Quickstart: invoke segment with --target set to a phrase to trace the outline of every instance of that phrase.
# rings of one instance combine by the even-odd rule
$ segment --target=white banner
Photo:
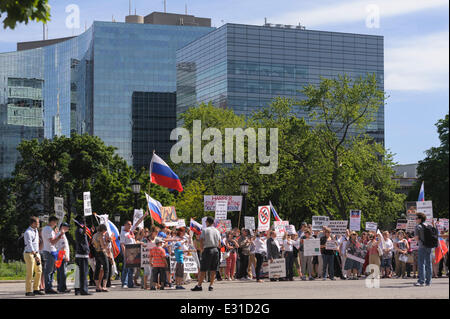
[[[216,201],[215,214],[215,219],[220,220],[226,220],[227,218],[227,205],[228,201],[226,200],[218,200]]]
[[[133,226],[138,227],[140,228],[138,229],[143,229],[144,227],[144,221],[142,220],[139,225],[136,225],[136,224],[138,221],[143,215],[144,214],[143,209],[136,209],[134,210],[133,221]]]
[[[410,249],[413,251],[417,251],[419,247],[418,246],[418,241],[417,241],[414,239],[413,238],[410,242]]]
[[[294,225],[288,225],[286,229],[289,235],[293,235],[296,234],[296,230]]]
[[[258,209],[258,231],[268,231],[270,228],[270,206],[259,206]]]
[[[63,198],[61,197],[54,197],[54,206],[55,216],[59,219],[58,226],[63,222],[64,217],[65,213],[63,207]]]
[[[326,240],[325,249],[328,250],[336,250],[338,248],[338,244],[337,244],[336,240],[328,240],[327,242]]]
[[[346,233],[348,222],[347,220],[331,220],[330,222],[329,220],[328,226],[331,230],[332,235],[345,235]]]
[[[365,259],[355,256],[351,254],[347,254],[346,257],[350,259],[354,260],[362,264],[364,264],[365,263]]]
[[[368,231],[372,231],[376,232],[377,230],[377,223],[375,222],[366,222],[365,230]]]
[[[84,216],[91,216],[92,214],[91,201],[90,192],[83,192],[83,202],[84,212]]]
[[[193,256],[191,255],[184,255],[184,273],[190,274],[192,273],[196,274],[198,273],[198,269],[197,264]],[[170,259],[170,267],[171,273],[175,273],[176,260],[175,256],[171,256]]]
[[[361,225],[361,211],[359,210],[350,210],[350,230],[355,231],[360,231]]]
[[[242,201],[242,196],[219,195],[218,195],[204,195],[204,211],[215,211],[216,205],[216,201],[221,200],[227,200],[227,210],[230,211],[241,211]]]
[[[286,227],[289,226],[289,222],[287,221],[274,221],[274,229],[277,236],[278,241],[282,241],[286,232]]]
[[[251,230],[255,230],[255,218],[252,216],[244,216],[244,220],[245,228]]]
[[[426,216],[426,221],[430,223],[432,223],[431,222],[433,218],[433,214],[432,201],[417,201],[416,204],[416,210],[418,214],[420,212],[425,214]]]
[[[286,270],[285,259],[283,258],[279,258],[281,259],[274,259],[273,262],[269,262],[269,278],[282,278],[286,277]]]
[[[323,226],[327,226],[329,221],[329,217],[325,216],[312,216],[312,231],[321,231],[323,227]]]
[[[320,248],[320,239],[304,239],[303,244],[304,242],[304,256],[319,256],[321,255]]]
[[[156,246],[155,245],[154,243],[145,243],[147,244],[142,243],[141,246],[141,268],[143,268],[145,266],[150,266],[150,249]]]
[[[176,228],[186,227],[185,219],[178,219]]]

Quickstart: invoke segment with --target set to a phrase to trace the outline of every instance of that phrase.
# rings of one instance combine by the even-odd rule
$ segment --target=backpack
[[[424,236],[423,241],[424,246],[428,248],[434,248],[438,247],[439,244],[438,239],[438,232],[437,228],[436,228],[431,225],[427,224],[423,224],[422,223]]]

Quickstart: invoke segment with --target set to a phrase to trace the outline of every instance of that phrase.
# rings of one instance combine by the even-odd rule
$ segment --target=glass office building
[[[18,156],[16,148],[22,139],[41,138],[50,138],[61,135],[70,136],[74,131],[80,134],[87,133],[98,136],[108,145],[115,146],[118,154],[130,164],[139,163],[147,167],[151,158],[143,159],[150,148],[158,153],[168,154],[169,145],[155,144],[154,141],[162,138],[168,143],[169,136],[163,138],[162,128],[152,129],[147,125],[133,125],[133,95],[136,91],[136,101],[140,101],[139,94],[156,94],[159,102],[165,94],[169,94],[170,103],[137,102],[141,108],[141,113],[152,114],[151,110],[144,112],[142,107],[159,108],[155,113],[161,112],[161,107],[168,107],[171,111],[165,111],[164,118],[169,112],[173,120],[164,122],[164,132],[170,127],[175,128],[176,50],[213,30],[211,27],[191,25],[162,25],[137,23],[100,22],[96,20],[89,29],[80,35],[60,42],[48,45],[43,42],[42,47],[0,54],[0,177],[10,176]],[[138,161],[134,161],[132,144],[143,149],[134,150],[142,158]],[[133,126],[136,133],[139,127],[140,132],[133,134]]]
[[[297,91],[306,85],[320,83],[320,77],[333,78],[340,74],[346,74],[353,79],[375,73],[380,89],[384,90],[383,37],[377,36],[307,30],[290,26],[256,26],[233,24],[227,24],[196,40],[177,51],[177,114],[184,112],[188,108],[202,102],[211,102],[218,107],[233,109],[238,114],[247,115],[269,104],[274,97],[281,96],[301,99],[305,97]],[[376,141],[384,143],[384,108],[381,106],[376,116],[376,120],[367,127],[367,131]],[[296,112],[299,117],[306,115],[298,106]]]

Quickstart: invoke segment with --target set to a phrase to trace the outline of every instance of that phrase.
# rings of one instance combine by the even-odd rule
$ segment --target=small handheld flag
[[[150,165],[150,178],[152,183],[171,189],[174,189],[182,193],[183,189],[180,179],[160,157],[155,154],[154,153]]]
[[[191,219],[190,222],[190,226],[191,232],[192,230],[195,234],[200,235],[202,231],[202,225],[195,221],[196,220]]]
[[[419,194],[418,201],[425,201],[424,188],[424,181],[422,181],[422,182]]]
[[[281,219],[275,210],[274,206],[272,205],[271,201],[269,201],[270,207],[274,217],[275,221],[281,221]]]
[[[152,198],[146,193],[145,193],[148,205],[149,211],[151,215],[151,216],[157,223],[162,224],[162,219],[161,210],[162,206],[160,202]]]

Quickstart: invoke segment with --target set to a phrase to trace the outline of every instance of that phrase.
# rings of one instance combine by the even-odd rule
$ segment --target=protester
[[[39,218],[32,216],[34,217],[30,217],[30,224],[29,228],[25,231],[24,236],[24,242],[25,246],[23,255],[26,266],[26,281],[25,279],[26,296],[44,295],[44,292],[40,291],[39,286],[40,285],[42,272],[41,259],[39,252]]]
[[[273,262],[274,259],[279,259],[280,257],[280,247],[278,242],[276,238],[276,233],[272,229],[269,233],[269,238],[266,243],[267,251],[267,257],[269,261],[269,262]],[[276,281],[276,279],[271,277],[270,281]]]
[[[75,288],[75,295],[91,295],[88,290],[88,282],[87,278],[89,265],[88,264],[89,253],[90,253],[89,245],[85,230],[85,226],[82,226],[83,221],[84,217],[79,214],[75,219],[77,227],[75,234],[75,261],[78,267],[79,279],[79,288]]]
[[[367,245],[368,262],[369,266],[371,264],[380,267],[380,261],[379,248],[378,250],[379,244],[376,237],[372,234],[370,234],[369,237],[369,241]]]
[[[49,224],[42,229],[42,238],[44,243],[43,250],[43,258],[45,261],[45,265],[43,270],[45,283],[45,294],[57,294],[58,292],[52,288],[53,277],[55,270],[55,262],[57,258],[57,254],[56,243],[61,239],[65,232],[62,230],[59,235],[56,235],[55,228],[58,222],[58,218],[52,215],[49,219]]]
[[[302,260],[302,280],[306,280],[306,274],[308,274],[308,277],[310,281],[315,280],[313,276],[313,266],[312,264],[313,256],[304,256],[304,240],[307,240],[311,238],[311,232],[309,229],[305,229],[302,237],[300,240],[300,251]]]
[[[397,267],[396,276],[398,278],[405,278],[406,274],[406,264],[408,260],[408,255],[407,255],[409,247],[408,241],[405,237],[405,233],[403,231],[399,231],[397,234],[398,238],[397,245],[396,243],[396,248],[398,256],[398,263]]]
[[[67,289],[66,281],[67,273],[67,265],[70,260],[70,249],[68,241],[65,233],[69,231],[69,224],[63,222],[61,225],[62,235],[62,239],[57,242],[56,247],[58,251],[58,257],[60,251],[64,251],[64,255],[58,268],[57,269],[57,291],[60,293],[70,293],[70,289]]]
[[[335,280],[334,275],[334,250],[326,249],[326,245],[327,241],[332,241],[333,239],[331,235],[331,231],[328,227],[324,227],[324,236],[320,238],[320,244],[321,252],[323,260],[323,275],[322,275],[324,282],[327,278],[327,271],[328,269],[328,274],[331,280]]]
[[[226,259],[226,266],[225,275],[227,280],[233,280],[235,279],[234,275],[235,275],[236,266],[237,254],[237,248],[240,246],[234,236],[233,232],[228,232],[226,236],[225,245],[228,252],[228,256]]]
[[[96,232],[93,237],[93,244],[96,251],[95,256],[96,265],[95,270],[94,279],[96,283],[96,292],[108,292],[108,289],[106,287],[106,279],[103,284],[105,285],[101,286],[102,278],[108,278],[109,274],[109,254],[107,248],[107,244],[105,240],[105,235],[107,231],[106,225],[100,224]],[[102,274],[99,273],[102,268]]]
[[[122,232],[121,230],[120,238],[121,250],[124,257],[123,260],[124,260],[122,274],[121,278],[122,284],[122,288],[133,288],[134,286],[133,278],[134,272],[134,268],[127,267],[125,260],[125,245],[130,244],[135,244],[135,239],[133,231],[131,230],[132,226],[132,222],[128,220],[124,224]]]
[[[288,235],[286,231],[285,233],[283,243],[284,254],[286,269],[286,280],[293,281],[293,275],[294,275],[293,271],[294,261],[293,252],[294,240],[291,239],[291,235]]]
[[[424,284],[427,286],[431,286],[432,270],[432,263],[431,258],[432,248],[425,246],[425,227],[426,215],[422,213],[417,213],[416,217],[415,238],[418,242],[418,282],[415,283],[415,286],[423,286]]]
[[[160,290],[164,290],[164,286],[166,274],[167,261],[166,260],[166,252],[162,247],[163,239],[157,237],[155,240],[155,247],[151,248],[150,253],[150,264],[152,267],[152,285],[151,290],[155,290],[158,283],[158,275],[160,284]]]
[[[249,261],[250,249],[250,245],[251,239],[250,239],[248,230],[244,229],[242,229],[240,239],[239,237],[238,243],[240,251],[239,256],[240,263],[239,270],[240,268],[240,272],[237,277],[237,278],[241,280],[249,280],[247,270]]]
[[[390,237],[390,235],[388,231],[384,231],[382,234],[384,240],[383,249],[382,247],[383,253],[381,261],[381,272],[382,278],[392,278],[391,270],[392,268],[392,262],[394,246],[392,240],[388,237]]]
[[[247,270],[248,277],[249,279],[253,279],[253,270],[256,269],[256,265],[255,248],[254,241],[255,237],[253,235],[251,238],[250,236],[249,255],[249,260]]]
[[[200,263],[200,270],[198,276],[198,283],[195,287],[190,290],[195,291],[202,291],[202,284],[205,277],[207,271],[211,271],[210,285],[208,289],[209,291],[213,291],[213,286],[215,278],[215,274],[219,260],[219,248],[221,237],[219,231],[213,226],[214,222],[214,218],[208,216],[206,219],[206,229],[203,229],[200,238],[200,245],[202,252]],[[244,267],[244,272],[246,269]]]
[[[350,238],[346,246],[346,252],[345,250],[346,256],[344,270],[348,271],[347,272],[347,278],[350,280],[358,280],[358,272],[360,265],[360,263],[354,259],[348,258],[349,253],[350,254],[355,256],[359,247],[359,243],[357,241],[357,233],[353,231],[350,235]]]
[[[263,282],[263,280],[261,280],[261,270],[264,258],[264,255],[267,255],[266,240],[262,238],[260,233],[258,231],[255,236],[254,242],[255,250],[256,265],[255,270],[256,281],[259,282]]]

